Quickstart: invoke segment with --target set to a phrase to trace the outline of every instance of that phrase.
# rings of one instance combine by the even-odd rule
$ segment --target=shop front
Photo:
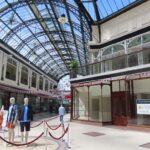
[[[104,124],[109,124],[125,126],[129,125],[144,126],[150,126],[150,87],[149,89],[150,81],[150,72],[144,72],[140,73],[132,74],[103,79],[95,81],[81,83],[73,83],[72,86],[73,101],[72,104],[72,119],[97,122]]]

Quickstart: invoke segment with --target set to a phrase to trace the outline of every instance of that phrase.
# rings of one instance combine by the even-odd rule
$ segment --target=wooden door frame
[[[126,108],[125,109],[127,110],[127,102],[126,95],[126,91],[118,91],[120,92],[116,91],[118,92],[112,92],[111,98],[112,98],[111,102],[112,100],[112,124],[119,125],[127,125],[127,116],[128,112],[126,111],[126,115],[124,116],[120,116],[119,118],[119,114],[123,111],[120,110],[122,110],[121,106],[122,107],[121,105],[122,101],[121,97],[124,96],[125,97],[125,101],[126,105],[125,106]],[[115,122],[114,117],[115,116],[114,113],[114,106],[113,108],[114,104],[114,97],[119,97],[119,110],[118,119],[120,119],[120,123],[116,124],[113,122]]]

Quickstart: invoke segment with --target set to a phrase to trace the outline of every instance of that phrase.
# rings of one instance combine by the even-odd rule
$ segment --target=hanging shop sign
[[[104,84],[110,84],[110,78],[106,79],[100,80],[90,82],[78,83],[72,84],[72,87],[76,87],[87,86],[97,85]]]
[[[150,115],[150,99],[138,99],[136,100],[137,108],[137,114],[140,115]]]
[[[89,82],[79,83],[72,84],[72,87],[76,87],[87,86],[97,85],[104,84],[110,84],[110,81],[123,80],[125,80],[126,76],[116,76],[118,77],[113,77],[99,80]]]
[[[133,80],[138,79],[149,78],[150,76],[150,72],[144,72],[135,74],[128,75],[126,76],[126,80]]]

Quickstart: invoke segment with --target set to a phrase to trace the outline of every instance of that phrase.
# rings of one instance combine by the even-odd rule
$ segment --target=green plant
[[[70,63],[70,69],[73,69],[78,67],[78,61],[76,60],[72,60]]]

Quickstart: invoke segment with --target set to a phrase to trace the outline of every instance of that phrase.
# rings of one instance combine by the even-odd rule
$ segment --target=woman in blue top
[[[23,143],[24,135],[24,127],[26,131],[25,136],[25,141],[27,144],[28,137],[28,133],[30,130],[30,123],[33,119],[33,114],[32,107],[29,105],[28,104],[29,101],[28,98],[24,98],[24,104],[21,108],[19,114],[20,127],[21,131],[21,140]]]

